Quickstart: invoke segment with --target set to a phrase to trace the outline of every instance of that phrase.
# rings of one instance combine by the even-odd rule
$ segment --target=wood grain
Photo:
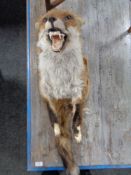
[[[108,165],[131,164],[131,151],[130,147],[131,143],[131,40],[130,35],[127,34],[127,30],[130,25],[129,0],[85,0],[80,1],[76,0],[74,5],[74,0],[67,0],[58,7],[60,8],[69,9],[81,15],[86,20],[82,30],[83,40],[83,51],[85,55],[88,55],[89,59],[90,68],[91,90],[89,100],[87,104],[87,108],[85,109],[83,133],[83,140],[79,146],[73,140],[73,149],[77,163],[82,166],[93,165]],[[54,144],[54,135],[49,120],[46,105],[41,99],[39,95],[38,84],[37,59],[36,52],[36,45],[37,35],[35,29],[35,23],[39,15],[44,14],[46,10],[45,5],[43,0],[30,0],[31,4],[31,51],[30,49],[31,55],[31,101],[32,110],[31,127],[31,155],[32,165],[35,166],[35,162],[43,161],[45,167],[57,167],[62,166],[61,162]]]

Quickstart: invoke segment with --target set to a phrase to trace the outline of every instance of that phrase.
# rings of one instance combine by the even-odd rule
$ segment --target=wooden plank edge
[[[128,169],[126,168],[131,169],[131,165],[127,165],[129,164],[125,165],[95,165],[83,166],[79,166],[80,168],[80,170],[90,170],[105,169]],[[30,171],[61,171],[65,169],[62,167],[46,167],[48,168],[44,167],[31,167],[27,170]]]
[[[31,163],[31,91],[30,80],[31,82],[30,77],[30,70],[31,72],[30,67],[30,0],[26,0],[27,6],[26,12],[27,16],[26,15],[27,21],[27,137],[26,135],[27,139],[27,169],[30,169]]]

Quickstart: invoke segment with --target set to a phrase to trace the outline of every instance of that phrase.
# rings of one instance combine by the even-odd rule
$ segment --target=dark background
[[[27,61],[26,56],[26,0],[1,0],[0,3],[0,175],[15,175],[42,174],[42,172],[34,172],[30,173],[26,171],[27,167],[26,152],[26,113],[27,109],[26,104],[26,71],[27,73],[26,64]],[[95,170],[90,172],[88,171],[82,171],[82,174],[90,175],[88,174],[97,175],[105,174],[108,175],[110,174],[115,175],[124,175],[131,174],[131,170]],[[58,174],[58,172],[49,172],[44,174]]]

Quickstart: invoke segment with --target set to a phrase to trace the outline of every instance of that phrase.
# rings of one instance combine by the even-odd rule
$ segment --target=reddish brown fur
[[[85,59],[84,57],[83,62],[85,66],[81,77],[83,80],[85,84],[84,85],[82,93],[82,99],[78,99],[74,102],[73,103],[71,99],[49,99],[48,102],[54,113],[57,117],[60,128],[60,132],[61,132],[60,136],[57,136],[56,139],[56,144],[59,152],[63,160],[63,161],[70,171],[72,171],[75,166],[75,162],[73,157],[71,145],[71,127],[73,116],[72,109],[73,111],[73,104],[79,104],[80,106],[80,124],[82,124],[83,110],[85,103],[87,97],[89,92],[89,86],[88,67],[88,63],[86,57]]]
[[[84,84],[82,92],[82,97],[74,100],[72,102],[72,99],[52,99],[45,96],[42,97],[47,101],[47,102],[52,110],[52,111],[57,119],[56,121],[58,122],[60,129],[60,135],[57,135],[55,139],[56,139],[56,145],[58,149],[60,155],[63,161],[65,167],[69,169],[69,173],[71,174],[75,174],[73,173],[72,173],[76,167],[76,165],[73,157],[71,145],[71,135],[72,129],[71,131],[71,126],[73,119],[74,114],[73,113],[73,106],[75,105],[79,105],[79,116],[80,114],[79,121],[79,125],[83,124],[82,123],[83,109],[87,98],[89,93],[89,79],[88,74],[89,76],[88,69],[88,62],[86,58],[83,58],[84,69],[83,70],[81,74],[81,79],[83,80]],[[37,27],[39,31],[43,30],[45,26],[43,19],[44,17],[48,17],[52,16],[57,18],[58,17],[63,20],[66,15],[71,14],[73,17],[74,18],[70,20],[65,23],[66,26],[76,26],[79,31],[80,29],[80,27],[82,23],[81,17],[80,19],[77,15],[72,14],[71,12],[58,10],[55,9],[48,12],[48,13],[40,17],[37,23],[36,22],[36,27]],[[41,52],[40,49],[39,52]],[[78,171],[77,174],[78,175]]]
[[[75,14],[71,12],[66,10],[66,11],[54,9],[49,11],[44,15],[40,16],[38,20],[35,25],[38,30],[40,31],[44,29],[45,27],[45,23],[43,21],[44,18],[47,17],[53,16],[54,17],[58,18],[62,20],[64,20],[64,16],[65,17],[70,14],[71,15],[73,16],[73,19],[70,20],[65,22],[65,24],[68,28],[69,26],[76,27],[77,27],[78,30],[80,30],[80,28],[83,23],[82,19]]]
[[[65,167],[69,169],[70,173],[76,167],[72,152],[71,143],[71,127],[73,116],[72,109],[73,111],[73,104],[79,104],[80,106],[80,126],[82,123],[83,113],[83,109],[85,105],[85,102],[88,96],[89,92],[89,87],[88,66],[88,62],[86,58],[83,58],[83,62],[85,66],[81,76],[84,82],[84,85],[82,93],[82,98],[72,102],[72,100],[70,99],[54,99],[44,98],[47,102],[51,108],[57,118],[60,128],[60,130],[61,134],[55,138],[58,151],[61,156],[62,159]]]

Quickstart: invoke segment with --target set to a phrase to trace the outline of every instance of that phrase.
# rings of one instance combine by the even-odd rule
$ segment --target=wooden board
[[[85,109],[83,133],[83,139],[82,143],[78,145],[73,142],[73,149],[76,162],[83,168],[98,168],[105,167],[103,168],[120,167],[131,167],[131,147],[130,149],[131,141],[131,38],[126,32],[130,25],[129,0],[83,0],[81,2],[78,0],[65,0],[58,8],[70,9],[79,14],[85,19],[85,24],[83,27],[83,52],[89,57],[91,88],[90,97],[87,106],[90,110]],[[39,96],[36,47],[37,34],[35,30],[35,22],[40,15],[45,13],[45,7],[44,0],[28,0],[28,81],[28,170],[47,170],[62,169],[62,164],[56,149],[54,142],[54,135],[50,123],[47,110],[46,105]]]

